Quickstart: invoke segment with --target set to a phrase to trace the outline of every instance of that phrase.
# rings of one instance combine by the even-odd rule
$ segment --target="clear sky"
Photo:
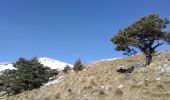
[[[153,13],[157,13],[164,17],[170,18],[170,0],[0,0],[0,62],[16,61],[20,57],[30,58],[35,56],[38,57],[48,57],[56,59],[62,61],[70,63],[74,63],[77,58],[81,58],[83,63],[87,63],[93,61],[108,58],[123,57],[122,52],[115,51],[110,39],[118,30],[123,28],[127,26],[139,18],[143,16],[148,15]],[[170,50],[170,46],[166,45],[162,47],[161,46],[160,50]]]

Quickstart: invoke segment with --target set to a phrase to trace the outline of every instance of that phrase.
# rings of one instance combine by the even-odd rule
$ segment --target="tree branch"
[[[152,48],[154,49],[163,44],[165,43],[158,43],[157,45]]]
[[[138,45],[138,48],[142,51],[143,51],[143,47],[140,45]]]

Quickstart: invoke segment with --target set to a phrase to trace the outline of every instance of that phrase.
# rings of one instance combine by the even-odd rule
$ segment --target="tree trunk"
[[[150,65],[152,59],[152,55],[150,54],[148,55],[146,55],[145,67],[148,67],[146,66]]]

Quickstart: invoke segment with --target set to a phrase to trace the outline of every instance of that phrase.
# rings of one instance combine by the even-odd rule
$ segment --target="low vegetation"
[[[64,74],[65,72],[65,74],[69,72],[72,68],[68,65],[66,65],[63,71]]]

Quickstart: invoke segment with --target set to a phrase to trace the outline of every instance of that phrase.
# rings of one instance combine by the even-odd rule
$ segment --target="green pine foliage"
[[[80,59],[78,59],[75,63],[73,69],[76,73],[82,70],[83,70],[83,66]]]
[[[165,30],[168,24],[169,24],[169,20],[166,18],[162,18],[158,15],[154,14],[152,14],[148,16],[145,16],[136,21],[126,28],[125,28],[122,30],[121,30],[115,35],[111,38],[112,43],[116,45],[116,48],[114,48],[118,51],[122,51],[126,52],[123,54],[132,55],[130,54],[135,54],[139,51],[143,52],[145,54],[146,58],[145,66],[149,65],[155,52],[155,49],[165,43],[169,43],[170,45],[170,32],[166,31]]]
[[[23,91],[27,90],[31,90],[37,88],[38,88],[43,85],[43,83],[47,82],[51,76],[50,71],[51,71],[49,67],[45,67],[45,66],[39,63],[37,58],[34,58],[30,60],[26,60],[23,58],[19,58],[19,60],[15,63],[12,65],[16,68],[12,70],[5,70],[2,75],[1,77],[1,81],[2,83],[4,88],[3,89],[8,95],[12,95],[17,94]]]

